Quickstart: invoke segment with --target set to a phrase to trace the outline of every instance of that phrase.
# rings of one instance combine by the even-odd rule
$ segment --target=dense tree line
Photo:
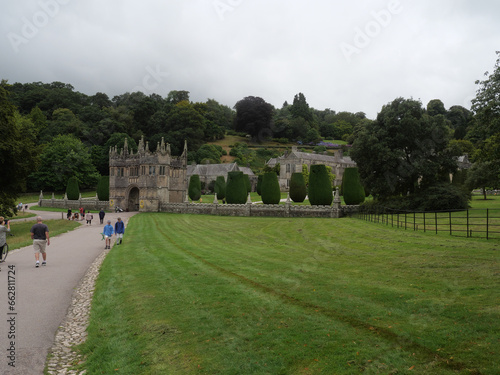
[[[10,84],[6,81],[0,82],[0,124],[3,136],[0,141],[1,177],[0,211],[4,214],[20,191],[44,189],[64,191],[69,177],[76,176],[82,189],[96,186],[99,175],[108,175],[108,150],[112,146],[122,147],[126,136],[130,148],[136,149],[139,138],[145,136],[152,148],[163,138],[171,144],[172,154],[180,154],[186,139],[189,145],[189,161],[218,163],[224,153],[221,148],[206,146],[207,142],[223,138],[227,130],[243,132],[258,142],[273,139],[286,143],[291,142],[315,144],[322,140],[344,140],[354,145],[353,155],[360,166],[362,180],[374,194],[394,193],[399,194],[415,190],[419,180],[430,181],[456,169],[456,164],[448,161],[466,153],[475,164],[466,181],[468,188],[485,187],[498,187],[500,178],[500,58],[496,62],[493,74],[486,73],[484,81],[478,80],[478,91],[470,109],[455,105],[447,109],[440,99],[431,100],[425,107],[418,101],[399,98],[383,107],[375,120],[368,119],[364,113],[337,112],[330,109],[319,110],[310,107],[303,92],[294,96],[292,104],[285,101],[281,108],[276,108],[259,97],[249,96],[238,101],[232,109],[212,99],[203,102],[190,102],[188,91],[172,91],[164,98],[156,94],[146,95],[140,92],[127,93],[110,98],[104,92],[88,95],[75,91],[73,86],[61,82],[43,83]],[[232,152],[239,164],[252,165],[255,154],[260,153],[268,157],[277,156],[267,150],[251,150],[239,144]],[[387,160],[386,169],[378,172],[385,181],[375,179],[373,162],[369,159]]]

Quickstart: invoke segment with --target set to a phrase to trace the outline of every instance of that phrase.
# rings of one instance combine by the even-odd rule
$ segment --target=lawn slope
[[[85,366],[89,374],[355,374],[359,373],[438,374],[491,374],[499,368],[499,243],[401,231],[353,219],[301,219],[241,218],[162,214],[138,214],[130,220],[123,246],[114,247],[104,262],[96,287],[87,342],[79,348],[88,357]]]

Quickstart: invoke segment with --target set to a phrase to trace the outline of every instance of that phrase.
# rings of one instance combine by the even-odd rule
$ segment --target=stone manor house
[[[332,168],[332,173],[336,175],[334,183],[335,186],[341,186],[343,175],[345,168],[358,166],[349,156],[344,156],[342,150],[335,150],[334,156],[323,154],[318,154],[302,152],[298,151],[297,147],[293,145],[291,152],[286,152],[284,155],[277,158],[270,159],[266,164],[273,168],[278,162],[280,165],[280,174],[279,178],[280,188],[283,192],[289,190],[289,184],[292,173],[297,172],[302,172],[302,166],[306,165],[309,171],[311,165],[319,164],[323,164]]]

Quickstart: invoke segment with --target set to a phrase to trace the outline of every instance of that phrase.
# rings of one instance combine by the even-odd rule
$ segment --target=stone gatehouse
[[[187,176],[187,142],[181,156],[175,157],[171,155],[170,145],[165,143],[163,139],[158,145],[155,152],[150,152],[148,142],[144,142],[143,136],[138,145],[137,153],[133,153],[129,148],[126,138],[123,150],[118,150],[116,146],[111,148],[109,152],[110,182],[110,193],[109,204],[111,209],[117,207],[131,211],[157,212],[161,210],[162,204],[171,203],[180,203],[186,201],[188,183]]]

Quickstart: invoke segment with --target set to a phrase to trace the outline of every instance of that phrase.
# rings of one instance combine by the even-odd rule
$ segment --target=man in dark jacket
[[[105,213],[103,209],[101,209],[99,213],[100,223],[101,224],[103,224],[104,219],[105,215]]]
[[[124,232],[125,227],[123,222],[119,216],[116,223],[115,222],[115,226],[116,244],[118,245],[122,243],[122,240]]]

